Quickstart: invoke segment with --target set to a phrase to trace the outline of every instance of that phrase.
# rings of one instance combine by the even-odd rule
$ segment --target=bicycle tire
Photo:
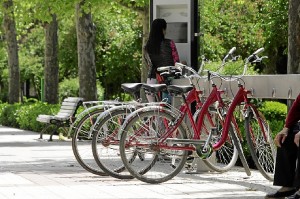
[[[246,174],[249,176],[251,175],[251,171],[248,164],[244,154],[242,146],[240,140],[236,131],[234,123],[231,120],[235,118],[231,118],[228,131],[228,136],[231,137],[231,138],[236,149],[238,153],[239,158],[241,162]],[[225,116],[228,117],[228,116],[229,115]]]
[[[268,180],[273,181],[274,177],[275,167],[276,153],[276,149],[275,145],[271,136],[270,130],[267,123],[260,111],[255,111],[254,107],[248,107],[248,113],[245,119],[246,138],[252,158],[257,168],[264,177]]]
[[[119,136],[118,131],[122,124],[128,114],[133,111],[133,107],[124,106],[120,106],[108,110],[102,113],[97,119],[98,122],[95,125],[94,129],[92,147],[94,159],[100,168],[109,175],[116,178],[121,179],[131,179],[134,177],[126,171],[125,172],[125,167],[122,161],[120,156],[119,141]],[[131,158],[135,158],[136,154],[135,155]]]
[[[102,176],[107,176],[108,174],[101,170],[94,159],[92,152],[92,137],[89,137],[88,134],[91,129],[93,122],[103,111],[103,110],[104,109],[101,108],[90,111],[82,117],[80,119],[76,124],[74,127],[73,125],[71,131],[75,131],[72,134],[72,147],[73,153],[78,163],[86,170],[94,174]]]
[[[222,173],[227,171],[231,169],[235,165],[238,158],[238,152],[236,148],[231,139],[231,135],[229,133],[229,140],[228,138],[224,144],[223,144],[221,148],[216,151],[214,151],[212,155],[208,158],[202,160],[207,167],[212,170],[218,172]],[[207,116],[203,117],[206,119],[203,123],[202,129],[200,130],[201,134],[201,138],[207,135],[202,135],[204,134],[209,134],[208,130],[212,127],[215,127],[217,131],[216,133],[217,134],[212,137],[212,144],[214,144],[219,141],[222,135],[223,123],[223,118],[219,112],[215,110],[216,111],[211,111],[209,110],[207,114]],[[198,120],[201,109],[200,109],[195,112],[194,117],[194,122]],[[215,123],[209,122],[209,121],[213,121]],[[208,121],[208,116],[210,118]]]
[[[126,168],[131,174],[134,177],[144,182],[154,184],[165,182],[176,176],[182,169],[186,161],[188,151],[184,150],[170,150],[162,148],[157,144],[160,137],[164,135],[166,128],[170,127],[171,128],[176,120],[171,111],[160,107],[145,107],[147,108],[140,109],[127,116],[125,123],[122,126],[120,130],[121,134],[120,145],[120,152],[122,160]],[[175,138],[186,139],[187,137],[186,131],[188,131],[183,122],[179,126],[172,134]],[[128,159],[128,154],[138,152],[144,155],[144,161],[135,161],[130,158]],[[133,139],[136,145],[130,148],[128,139]],[[174,146],[175,144],[167,145],[165,139],[164,142],[165,146]],[[187,146],[187,144],[176,144],[176,146]],[[169,126],[165,124],[170,124]]]

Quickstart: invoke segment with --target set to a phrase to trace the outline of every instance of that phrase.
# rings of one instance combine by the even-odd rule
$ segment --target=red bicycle
[[[247,141],[252,158],[257,168],[265,178],[269,180],[273,180],[273,174],[275,170],[275,165],[276,149],[275,145],[271,136],[271,132],[267,122],[263,115],[251,101],[252,100],[247,97],[253,93],[249,90],[245,89],[244,83],[241,77],[222,77],[216,73],[216,76],[220,77],[228,81],[236,80],[238,83],[238,90],[232,101],[231,105],[229,107],[226,115],[224,128],[223,131],[222,136],[219,142],[214,144],[213,147],[214,149],[222,146],[225,142],[227,138],[227,133],[230,128],[229,124],[232,120],[236,107],[242,105],[242,113],[245,119],[245,132]],[[263,52],[264,48],[260,48],[250,56],[246,59],[243,76],[247,69],[247,65],[251,62],[261,62],[264,57],[260,57],[257,55]]]
[[[178,86],[172,85],[168,87],[168,91],[175,95],[181,95],[183,104],[177,109],[171,106],[164,104],[142,108],[132,113],[127,117],[120,130],[121,135],[120,144],[120,154],[123,162],[128,171],[135,177],[142,181],[150,183],[160,183],[169,180],[178,174],[183,167],[190,150],[195,152],[202,158],[208,158],[213,154],[212,145],[219,143],[221,137],[224,144],[215,149],[215,155],[219,155],[228,161],[222,162],[223,166],[218,166],[221,159],[214,157],[216,168],[222,168],[221,171],[230,169],[235,163],[238,153],[244,165],[247,174],[250,175],[250,170],[243,154],[241,146],[234,129],[236,126],[231,122],[228,124],[233,127],[226,130],[227,135],[225,139],[223,126],[225,125],[224,118],[226,111],[226,106],[221,97],[222,91],[213,86],[213,89],[209,96],[203,104],[199,97],[200,91],[197,91],[194,85],[188,86]],[[197,109],[202,110],[194,116],[191,111],[190,104],[196,100],[197,104]],[[192,69],[182,64],[177,64],[177,68],[183,71],[188,70],[194,74],[198,73]],[[139,161],[134,161],[132,158],[137,151],[145,157],[143,162]],[[184,120],[185,118],[189,121],[191,128]],[[211,109],[217,105],[217,110]],[[210,162],[212,166],[214,164],[210,161],[205,161]],[[187,97],[184,93],[188,93]],[[190,133],[190,128],[193,133]],[[231,132],[229,137],[228,132]]]
[[[265,56],[259,57],[259,54],[264,51],[264,48],[260,48],[245,60],[243,75],[239,76],[222,76],[217,73],[211,73],[211,78],[219,78],[225,81],[233,82],[234,81],[238,81],[238,90],[233,99],[230,105],[227,110],[222,132],[222,135],[220,140],[211,146],[214,151],[223,146],[228,138],[229,131],[233,129],[239,131],[237,123],[235,120],[234,114],[237,107],[242,107],[241,112],[243,116],[245,122],[244,123],[245,133],[247,142],[252,158],[257,168],[264,177],[269,180],[273,180],[273,174],[275,170],[275,165],[276,149],[275,145],[271,136],[271,132],[268,125],[267,121],[263,115],[251,101],[251,99],[247,97],[252,94],[252,91],[246,89],[242,78],[247,71],[247,67],[249,63],[261,62],[263,58],[267,58]],[[232,136],[233,139],[238,138],[242,139],[241,134],[242,133],[238,133],[237,136]],[[210,143],[209,137],[205,143]],[[200,115],[200,120],[204,119]],[[237,140],[238,143],[243,141]],[[235,128],[232,128],[232,124],[233,124]],[[203,106],[203,109],[208,108]],[[207,101],[212,100],[208,98]]]

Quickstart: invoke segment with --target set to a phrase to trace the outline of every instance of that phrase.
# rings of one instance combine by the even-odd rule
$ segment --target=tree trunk
[[[150,28],[149,19],[149,7],[147,6],[145,6],[143,14],[143,30],[142,49],[142,55],[144,55],[144,47],[146,44],[148,38],[149,32],[149,26]],[[141,77],[141,81],[142,83],[146,83],[148,71],[148,67],[145,62],[143,58],[142,60]],[[142,99],[146,102],[147,100],[145,94],[145,93],[142,88],[140,94]]]
[[[46,24],[45,31],[45,59],[44,78],[45,82],[44,87],[45,101],[49,103],[50,104],[57,104],[58,102],[58,96],[59,78],[59,74],[58,53],[58,37],[57,33],[58,29],[58,23],[56,18],[56,14],[52,15],[52,20],[50,23]]]
[[[76,5],[76,19],[77,39],[78,61],[79,83],[80,88],[79,89],[79,96],[84,98],[86,100],[97,100],[96,76],[95,55],[94,53],[95,29],[92,22],[91,13],[85,13],[86,9],[84,11],[82,7],[86,1],[81,1],[81,3]]]
[[[143,19],[143,36],[142,44],[143,46],[142,53],[144,56],[144,47],[146,44],[148,38],[149,32],[149,10],[148,6],[144,8]],[[143,61],[141,73],[141,82],[146,82],[148,70],[148,68],[143,58]]]
[[[288,12],[289,17],[288,40],[288,54],[287,73],[290,74],[300,74],[300,1],[298,0],[289,0],[289,14]],[[293,100],[288,100],[287,103],[288,109],[290,108],[293,102]]]
[[[3,2],[4,11],[3,26],[5,33],[5,37],[7,44],[8,59],[9,79],[9,95],[8,97],[9,103],[13,104],[14,103],[19,102],[20,94],[20,75],[19,68],[18,47],[16,35],[16,27],[14,19],[13,5],[13,1],[11,0],[7,0]]]
[[[290,0],[289,3],[289,25],[288,36],[289,34],[288,41],[288,64],[287,68],[288,74],[300,74],[300,15],[300,1],[298,0]]]

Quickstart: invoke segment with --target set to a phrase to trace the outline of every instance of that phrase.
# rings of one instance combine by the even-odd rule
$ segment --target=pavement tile
[[[253,170],[251,176],[247,176],[242,168],[236,167],[230,171],[225,173],[206,172],[187,174],[182,172],[171,180],[167,182],[159,184],[147,184],[136,179],[128,180],[123,180],[117,179],[107,176],[98,176],[86,171],[77,163],[72,151],[71,142],[69,141],[61,142],[54,136],[54,142],[49,142],[45,140],[40,140],[38,133],[0,126],[0,199],[90,199],[197,199],[263,199],[266,193],[277,189],[272,186],[272,182],[265,180],[258,171]]]

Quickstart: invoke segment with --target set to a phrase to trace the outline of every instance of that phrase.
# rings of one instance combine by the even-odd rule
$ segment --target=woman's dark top
[[[174,41],[173,41],[169,39],[164,39],[161,44],[160,54],[154,54],[148,53],[149,57],[145,56],[147,62],[149,67],[148,74],[148,78],[156,78],[157,68],[163,66],[174,66],[176,62],[179,62],[179,58],[178,54]],[[150,60],[147,60],[147,58],[149,59],[150,57]]]

